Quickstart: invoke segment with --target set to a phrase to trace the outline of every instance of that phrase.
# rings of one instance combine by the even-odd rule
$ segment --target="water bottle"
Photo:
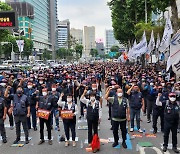
[[[137,153],[139,150],[139,145],[137,143],[136,148]]]
[[[143,132],[143,134],[144,136],[146,131],[144,127]]]
[[[83,141],[81,140],[80,148],[83,149]]]

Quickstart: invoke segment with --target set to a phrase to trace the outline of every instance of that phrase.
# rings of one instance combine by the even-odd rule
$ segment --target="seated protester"
[[[113,128],[114,142],[112,146],[115,147],[118,145],[119,137],[118,132],[119,128],[119,124],[122,134],[122,138],[123,140],[122,145],[126,150],[127,146],[125,140],[126,140],[126,136],[127,132],[126,127],[126,118],[129,122],[130,120],[128,101],[124,96],[123,98],[123,92],[121,88],[118,88],[115,96],[111,97],[109,97],[109,94],[111,90],[111,87],[109,87],[107,92],[105,96],[105,99],[109,101],[112,105],[112,120]]]
[[[51,114],[52,114],[51,112],[53,108],[57,108],[57,105],[54,103],[51,95],[48,95],[48,93],[47,88],[43,88],[45,89],[42,89],[42,95],[44,96],[40,96],[38,101],[37,102],[36,108],[39,110],[39,109],[43,109],[44,110],[49,111],[48,119],[46,119],[43,117],[39,117],[40,123],[40,142],[38,143],[39,145],[45,142],[44,137],[44,125],[45,123],[47,128],[48,134],[48,138],[49,142],[48,140],[49,145],[52,145],[51,130]]]
[[[63,110],[70,111],[71,111],[70,113],[70,117],[66,118],[63,116],[62,116],[64,128],[65,133],[67,141],[65,143],[66,148],[68,145],[69,147],[69,130],[71,129],[72,136],[73,146],[74,148],[76,145],[75,139],[76,137],[76,128],[75,130],[76,124],[76,115],[78,114],[78,110],[77,105],[73,102],[72,101],[72,97],[73,97],[71,93],[67,94],[67,101],[62,101],[62,98],[64,95],[62,92],[58,101],[58,105],[63,108],[62,109],[61,114],[63,114]]]
[[[86,104],[87,108],[87,115],[88,131],[88,140],[89,146],[91,146],[92,138],[93,138],[92,131],[93,129],[94,133],[94,134],[98,134],[98,124],[101,120],[102,113],[101,106],[100,102],[96,100],[96,93],[90,93],[90,99],[86,99],[85,96],[87,92],[87,89],[85,89],[84,92],[81,97],[80,101],[85,104]]]

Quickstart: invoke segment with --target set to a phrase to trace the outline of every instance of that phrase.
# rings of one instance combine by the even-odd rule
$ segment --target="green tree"
[[[75,46],[75,50],[76,54],[77,54],[81,55],[79,56],[82,57],[83,47],[82,45],[78,44]]]
[[[0,29],[0,42],[3,42],[5,38],[6,38],[9,33],[10,35],[10,32],[6,29]],[[7,3],[1,2],[0,3],[0,11],[8,11],[12,10],[11,5],[10,7]]]
[[[49,51],[45,48],[42,55],[43,60],[48,60],[52,59],[52,55],[51,51]]]
[[[112,24],[114,31],[115,38],[121,42],[123,44],[128,45],[129,41],[133,40],[135,37],[135,33],[134,35],[135,30],[135,26],[138,22],[146,20],[145,19],[145,0],[111,0],[108,4],[111,10],[112,14]],[[147,4],[148,18],[150,20],[152,10],[151,7],[149,0]]]
[[[147,41],[149,41],[151,36],[151,32],[153,29],[154,33],[154,37],[157,38],[157,34],[159,33],[160,37],[162,37],[164,29],[164,26],[160,26],[152,25],[152,23],[147,23],[147,24],[143,22],[141,22],[135,25],[135,36],[138,42],[139,41],[140,41],[145,30],[146,34]]]
[[[94,57],[98,56],[98,50],[96,49],[91,49],[90,54],[93,58]]]
[[[171,11],[172,15],[171,19],[173,27],[173,28],[176,32],[180,27],[178,24],[178,12],[176,0],[150,0],[152,4],[152,9],[153,7],[154,12],[159,13],[162,11],[163,12],[165,12],[167,7],[171,6],[169,7],[171,7]]]
[[[115,45],[111,47],[110,50],[112,52],[119,52],[119,47],[116,45]]]

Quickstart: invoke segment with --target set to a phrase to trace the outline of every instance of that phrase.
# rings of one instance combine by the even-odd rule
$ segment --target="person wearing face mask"
[[[61,108],[62,106],[62,111],[70,111],[71,113],[71,117],[69,118],[63,118],[63,121],[64,129],[67,141],[65,143],[66,148],[68,145],[69,147],[69,138],[70,138],[69,134],[69,130],[71,129],[72,137],[73,144],[72,144],[74,148],[76,145],[75,139],[76,137],[76,115],[78,114],[78,110],[77,106],[72,100],[72,94],[67,94],[67,103],[66,101],[62,101],[62,98],[64,94],[62,92],[61,95],[58,101],[58,104]]]
[[[27,88],[24,88],[24,94],[27,96],[29,104],[30,104],[30,109],[32,117],[32,122],[34,131],[37,131],[37,123],[36,118],[37,120],[36,113],[36,107],[37,97],[38,97],[36,93],[38,92],[33,86],[33,85],[32,81],[28,81],[27,86]],[[28,129],[31,129],[31,119],[29,116],[28,121],[27,125],[28,123]]]
[[[86,99],[85,96],[87,92],[87,89],[85,89],[84,92],[81,97],[80,101],[85,104],[86,104],[87,110],[87,116],[88,132],[88,142],[90,147],[91,145],[92,140],[93,136],[92,131],[93,129],[94,134],[98,134],[98,123],[101,121],[102,111],[100,102],[96,100],[96,94],[92,92],[91,94],[90,92],[90,99]]]
[[[125,141],[126,139],[127,130],[126,127],[126,120],[130,121],[129,108],[128,104],[128,100],[124,97],[123,96],[123,92],[121,88],[118,88],[115,96],[113,97],[108,97],[110,92],[111,88],[108,88],[108,90],[105,96],[105,99],[109,101],[108,102],[112,104],[112,120],[113,128],[114,142],[112,146],[115,147],[118,145],[119,137],[118,132],[119,128],[119,124],[122,134],[122,138],[123,140],[122,145],[126,150],[127,146]]]
[[[51,127],[53,128],[53,117],[54,115],[56,126],[56,128],[55,129],[59,131],[60,131],[59,122],[59,112],[58,107],[57,108],[53,108],[52,111]],[[59,99],[60,94],[61,93],[57,92],[57,88],[56,84],[52,84],[51,88],[52,90],[51,89],[51,94],[50,94],[53,100],[54,104],[57,104],[57,103]],[[55,105],[57,106],[59,105]]]
[[[136,115],[136,119],[138,131],[139,133],[143,133],[142,129],[140,127],[140,117],[141,107],[144,112],[144,106],[145,108],[144,102],[144,98],[143,100],[142,94],[143,93],[139,92],[139,88],[138,85],[132,85],[132,86],[127,92],[127,93],[129,96],[130,113],[131,123],[131,127],[130,132],[133,132],[134,130],[134,119]]]
[[[43,88],[45,89],[42,89],[42,95],[44,96],[40,96],[38,100],[36,105],[36,109],[41,110],[42,110],[42,109],[47,111],[51,113],[49,114],[47,119],[43,118],[44,117],[39,117],[40,123],[40,140],[38,144],[39,145],[43,144],[45,142],[44,137],[44,124],[46,124],[48,135],[48,141],[49,145],[52,145],[51,126],[51,114],[52,114],[51,112],[53,108],[57,108],[57,102],[56,104],[54,103],[52,98],[51,95],[48,94],[48,92],[47,88]]]
[[[150,123],[151,122],[151,118],[152,112],[153,104],[155,104],[157,93],[156,87],[154,86],[154,82],[151,81],[149,86],[148,87],[147,102],[147,123]]]
[[[163,152],[166,152],[167,151],[169,136],[171,130],[172,134],[172,141],[173,149],[172,149],[175,153],[179,153],[179,150],[177,148],[177,133],[179,118],[179,114],[180,108],[178,104],[177,103],[176,98],[176,94],[174,93],[170,93],[169,96],[169,100],[165,107],[164,114],[164,137]]]
[[[29,142],[28,138],[29,134],[28,133],[27,118],[31,117],[30,116],[30,107],[27,96],[23,94],[23,90],[22,87],[18,87],[16,91],[16,94],[9,96],[12,101],[11,108],[8,112],[12,113],[13,110],[14,120],[15,120],[16,132],[16,140],[12,143],[16,144],[20,141],[21,131],[20,127],[22,122],[23,129],[25,134],[25,143],[28,144]],[[4,96],[4,97],[8,97],[8,89],[6,89]]]
[[[97,89],[97,85],[98,84],[94,83],[92,85],[92,91],[90,91],[96,93],[96,100],[100,102],[101,106],[102,109],[102,103],[103,101],[101,91]]]
[[[2,79],[2,81],[0,83],[0,96],[3,97],[4,97],[4,93],[6,88],[7,82],[7,80],[6,79]]]
[[[153,133],[156,134],[157,132],[157,121],[158,117],[160,117],[161,123],[161,130],[163,133],[164,129],[164,111],[166,103],[166,102],[168,99],[168,93],[165,91],[164,91],[162,86],[158,86],[157,96],[156,100],[154,105],[153,103],[153,129],[154,129]]]

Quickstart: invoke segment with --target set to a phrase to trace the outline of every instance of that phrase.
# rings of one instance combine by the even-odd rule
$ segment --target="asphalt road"
[[[4,144],[0,142],[0,154],[82,154],[87,153],[85,149],[88,145],[84,143],[87,138],[87,130],[77,130],[76,132],[79,139],[76,147],[72,147],[72,143],[69,147],[64,147],[64,142],[58,142],[58,135],[60,135],[64,134],[64,130],[63,127],[62,122],[60,122],[60,126],[61,130],[60,132],[54,130],[52,131],[53,141],[53,145],[49,145],[47,142],[41,145],[37,145],[39,141],[40,134],[39,132],[39,128],[38,126],[38,131],[30,130],[29,136],[33,138],[32,139],[28,145],[24,145],[23,147],[11,147],[12,144],[16,137],[15,134],[15,129],[13,130],[8,129],[10,128],[6,128],[6,132],[8,137],[8,143]],[[142,138],[132,138],[132,134],[130,132],[129,137],[131,138],[128,142],[128,147],[132,147],[132,149],[123,149],[121,145],[119,149],[112,148],[112,143],[101,143],[101,148],[99,152],[97,153],[104,154],[120,154],[118,153],[125,154],[155,154],[159,154],[163,153],[161,149],[161,145],[163,142],[163,135],[160,131],[155,138],[146,138],[144,134]],[[111,124],[110,126],[110,121],[106,120],[108,119],[108,107],[106,106],[106,102],[104,99],[103,106],[103,112],[102,121],[100,125],[99,135],[101,139],[105,139],[112,138],[113,136],[112,131],[110,130]],[[146,121],[146,117],[142,116],[141,117],[142,121],[141,124],[141,128],[146,130],[146,133],[151,133],[150,129],[152,129],[152,123],[148,124]],[[140,147],[139,151],[138,152],[136,148],[138,142],[151,142],[153,145],[153,147],[144,149]],[[86,122],[80,123],[77,122],[77,129],[79,125],[80,126],[86,125]],[[173,154],[173,150],[169,150],[166,154]],[[180,136],[178,133],[178,142],[180,142]],[[8,118],[5,123],[8,124]],[[46,126],[45,129],[45,134],[47,134],[46,130]],[[83,148],[81,148],[82,143],[83,141]],[[169,142],[171,143],[171,136]],[[158,123],[158,128],[160,128],[159,124]],[[24,136],[23,132],[21,136]],[[177,147],[180,147],[179,143]],[[138,134],[140,133],[136,132],[134,132]]]

